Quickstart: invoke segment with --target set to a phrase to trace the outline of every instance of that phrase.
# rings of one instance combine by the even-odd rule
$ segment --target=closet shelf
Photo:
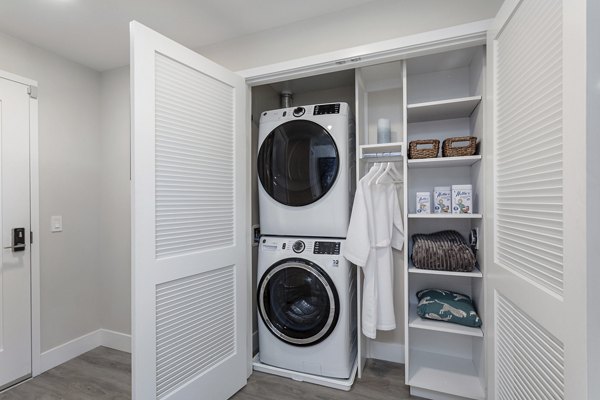
[[[448,276],[480,278],[484,276],[481,271],[476,266],[472,272],[454,272],[450,271],[430,270],[416,268],[414,265],[410,264],[408,270],[409,273],[421,274],[438,275]]]
[[[470,117],[475,109],[481,101],[481,96],[466,97],[412,104],[407,105],[407,117],[408,123],[430,121]]]
[[[481,219],[483,214],[420,214],[412,213],[407,215],[409,218],[426,219]]]
[[[408,168],[446,168],[453,167],[470,166],[482,160],[482,155],[473,155],[475,156],[451,157],[443,157],[420,159],[408,159]]]
[[[475,328],[447,322],[424,319],[418,316],[416,309],[418,305],[414,304],[410,304],[409,319],[409,326],[410,328],[427,330],[462,335],[478,337],[483,337],[483,332],[481,328]]]
[[[383,159],[392,158],[401,158],[405,155],[404,146],[404,142],[391,142],[393,143],[373,144],[363,145],[359,146],[359,155],[360,159],[367,159],[369,160],[379,158]]]
[[[463,358],[439,354],[435,354],[418,350],[410,350],[410,368],[412,372],[407,383],[410,386],[466,398],[481,400],[485,399],[485,392],[475,367],[472,360]]]

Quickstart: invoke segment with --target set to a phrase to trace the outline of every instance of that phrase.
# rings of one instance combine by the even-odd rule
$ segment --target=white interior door
[[[245,385],[247,358],[247,267],[246,210],[246,131],[246,85],[242,78],[138,23],[131,22],[132,139],[133,347],[133,398],[138,400],[159,399],[204,399],[219,400],[228,398]]]
[[[587,374],[586,361],[586,283],[585,152],[585,0],[507,0],[502,8],[488,37],[491,104],[489,121],[493,134],[487,165],[490,199],[487,205],[486,238],[489,257],[486,264],[486,290],[488,393],[490,399],[586,399]]]
[[[28,86],[5,79],[0,79],[0,214],[2,243],[0,273],[0,389],[30,376],[31,370],[31,257],[29,238],[30,228],[29,125],[30,99],[28,92]],[[13,240],[13,232],[14,228],[22,228],[18,235],[23,244],[16,246]]]

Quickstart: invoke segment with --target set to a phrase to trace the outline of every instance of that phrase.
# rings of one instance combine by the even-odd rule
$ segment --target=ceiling
[[[283,0],[0,0],[0,31],[61,55],[67,58],[100,71],[128,64],[129,54],[128,23],[132,20],[136,20],[189,47],[196,49],[206,45],[304,20],[369,3],[375,0],[305,0],[299,1]]]

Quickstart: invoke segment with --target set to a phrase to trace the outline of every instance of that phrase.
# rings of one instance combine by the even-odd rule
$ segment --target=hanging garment
[[[374,183],[381,171],[380,166],[374,166],[359,182],[356,193],[351,218],[347,235],[344,256],[351,262],[363,268],[364,275],[362,311],[362,330],[366,337],[376,338],[376,330],[392,330],[396,328],[393,299],[393,262],[392,247],[401,250],[403,246],[404,234],[402,218],[395,186],[391,181],[385,180],[379,184]]]

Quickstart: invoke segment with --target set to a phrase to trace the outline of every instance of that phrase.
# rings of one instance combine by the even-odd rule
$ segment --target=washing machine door
[[[339,298],[336,289],[328,275],[317,265],[307,260],[301,259],[285,259],[273,265],[265,272],[258,286],[257,301],[260,315],[267,328],[281,340],[292,345],[305,346],[313,345],[322,341],[328,337],[336,326],[339,315]]]
[[[338,150],[334,140],[327,130],[317,123],[306,120],[293,120],[282,124],[269,133],[263,142],[259,151],[257,168],[260,182],[265,191],[276,201],[287,206],[304,206],[315,202],[325,195],[332,187],[337,177],[340,164]]]

